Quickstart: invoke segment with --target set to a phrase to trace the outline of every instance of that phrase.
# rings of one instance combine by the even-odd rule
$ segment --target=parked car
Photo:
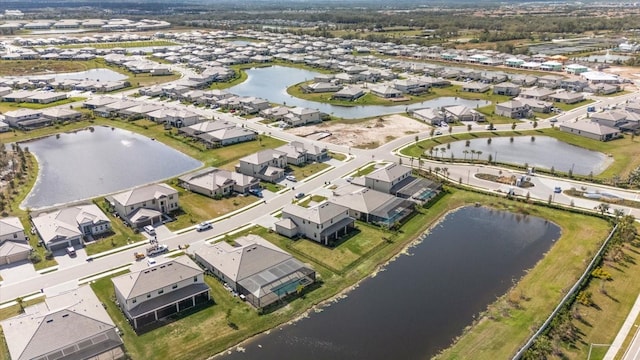
[[[561,187],[558,186],[554,188],[554,193],[561,193],[562,191]]]
[[[67,247],[66,249],[66,253],[71,257],[75,257],[77,255],[75,249],[72,247]]]
[[[299,192],[294,195],[296,199],[300,199],[304,197],[306,195],[302,192]]]
[[[435,131],[435,135],[442,135],[443,133],[442,132],[438,130],[439,131]]]
[[[290,181],[295,182],[297,181],[296,177],[293,175],[287,175],[285,178]]]
[[[147,225],[143,228],[145,232],[152,236],[156,235],[156,232],[154,227],[150,225]]]
[[[203,222],[196,225],[196,230],[200,232],[200,231],[204,231],[210,229],[212,229],[212,224],[207,222]]]

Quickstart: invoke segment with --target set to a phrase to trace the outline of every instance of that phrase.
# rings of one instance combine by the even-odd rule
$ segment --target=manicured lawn
[[[339,161],[343,161],[347,159],[347,155],[346,155],[342,153],[329,152],[329,156],[334,159]]]
[[[365,176],[373,172],[376,168],[377,163],[371,163],[362,167],[357,170],[355,176]]]
[[[286,248],[293,249],[298,253],[310,258],[326,267],[335,271],[341,273],[368,252],[377,248],[375,247],[386,244],[384,238],[391,235],[379,228],[360,223],[356,223],[357,232],[343,241],[337,247],[328,247],[320,244],[312,240],[305,239],[301,239],[294,242]]]
[[[187,191],[179,187],[173,186],[179,193],[179,200],[181,211],[177,217],[176,221],[165,224],[169,229],[173,231],[177,230],[197,224],[203,221],[213,219],[242,208],[258,200],[258,198],[252,195],[248,196],[234,196],[217,200],[193,192]]]
[[[594,102],[595,101],[590,99],[586,99],[574,104],[567,104],[558,102],[554,102],[554,107],[558,108],[564,111],[567,111],[572,110],[578,107],[584,106],[590,104]]]
[[[108,216],[111,222],[112,234],[99,238],[92,242],[88,243],[85,249],[88,255],[92,255],[117,248],[126,245],[130,242],[136,242],[146,239],[143,235],[135,232],[122,221],[121,219],[113,217],[107,209],[105,202],[103,198],[100,198],[93,202],[99,206],[102,211]]]
[[[293,175],[299,180],[301,180],[305,178],[313,175],[329,167],[329,165],[325,163],[321,162],[322,163],[313,163],[307,164],[303,166],[289,165],[289,167],[292,171]]]
[[[303,201],[297,203],[297,205],[301,206],[302,207],[310,207],[311,202],[312,203],[317,204],[322,202],[326,200],[327,198],[323,196],[319,195],[313,195],[309,197],[308,197]]]
[[[261,181],[260,183],[262,188],[264,189],[272,192],[275,193],[285,188],[285,186],[268,182]]]

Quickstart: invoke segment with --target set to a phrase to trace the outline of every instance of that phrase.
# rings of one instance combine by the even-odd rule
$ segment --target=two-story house
[[[290,109],[289,110],[289,114],[285,115],[282,120],[286,123],[291,126],[300,126],[315,123],[321,122],[321,116],[319,110],[300,107],[295,107]]]
[[[495,109],[495,114],[501,116],[507,117],[515,119],[523,118],[527,118],[531,114],[531,110],[529,106],[518,100],[512,100],[496,104]]]
[[[240,159],[238,165],[236,165],[236,172],[261,179],[262,180],[270,182],[274,182],[280,179],[284,176],[284,170],[287,165],[287,154],[281,151],[270,149],[266,149],[253,154],[252,154]]]
[[[111,222],[96,204],[88,204],[60,209],[52,212],[44,213],[32,218],[31,220],[38,235],[44,244],[46,248],[52,251],[63,249],[74,246],[83,246],[85,237],[100,235],[111,230]]]
[[[163,221],[162,216],[178,209],[179,207],[177,190],[166,184],[162,183],[158,184],[153,184],[133,189],[111,196],[107,198],[116,213],[133,227],[141,227]]]
[[[365,187],[386,193],[391,193],[393,187],[403,181],[403,180],[411,177],[411,168],[394,163],[376,170],[365,176]]]
[[[207,303],[210,299],[209,288],[204,281],[204,271],[186,255],[185,255],[163,261],[159,261],[154,265],[148,266],[143,262],[136,263],[132,268],[131,272],[111,279],[114,287],[117,303],[135,330],[138,331],[158,321],[201,304]]]
[[[17,217],[6,217],[0,219],[0,265],[15,263],[15,262],[28,259],[28,257],[32,249],[28,242],[28,239],[24,231],[24,227]]]
[[[188,190],[210,197],[223,196],[227,196],[235,192],[243,194],[248,192],[251,189],[259,187],[259,180],[251,176],[211,167],[207,167],[198,171],[184,175],[179,178],[179,182],[180,186]]]
[[[310,208],[306,208],[295,204],[289,204],[282,209],[282,219],[275,224],[276,231],[282,235],[292,238],[297,236],[301,236],[320,243],[324,245],[330,245],[334,243],[341,237],[347,234],[354,226],[355,220],[349,216],[349,208],[329,202],[326,202]]]
[[[300,166],[312,162],[318,162],[326,160],[329,157],[327,149],[297,141],[293,141],[275,149],[277,150],[286,153],[288,164],[296,165]]]

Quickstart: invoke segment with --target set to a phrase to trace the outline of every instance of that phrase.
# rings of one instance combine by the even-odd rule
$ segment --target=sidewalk
[[[640,313],[640,294],[636,300],[626,319],[607,352],[603,360],[613,360],[618,352],[620,351],[623,343],[634,325],[634,323]],[[635,342],[635,335],[634,340]]]

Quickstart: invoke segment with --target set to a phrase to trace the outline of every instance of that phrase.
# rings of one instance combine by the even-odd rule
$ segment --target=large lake
[[[295,84],[314,79],[320,73],[312,71],[280,66],[270,66],[272,67],[254,68],[247,70],[248,78],[245,82],[228,89],[229,92],[242,96],[252,96],[266,99],[271,102],[320,110],[322,112],[346,119],[354,119],[405,112],[408,109],[419,109],[429,107],[434,108],[451,105],[463,105],[473,108],[489,105],[487,101],[475,100],[469,100],[451,97],[444,97],[413,104],[405,104],[390,106],[369,105],[365,106],[340,106],[305,100],[294,97],[288,94],[286,89]]]
[[[247,351],[223,355],[228,359],[272,360],[291,359],[369,359],[427,359],[446,347],[472,322],[474,317],[507,291],[524,273],[538,262],[560,236],[560,228],[544,219],[478,207],[466,207],[450,214],[415,246],[409,249],[410,256],[402,255],[374,277],[365,280],[345,298],[294,324],[272,330],[270,334],[263,334],[242,345]]]
[[[23,148],[27,147],[38,158],[39,170],[38,179],[33,189],[21,206],[35,209],[78,200],[90,198],[173,177],[197,168],[201,166],[201,162],[185,155],[159,142],[132,132],[115,128],[96,126],[92,131],[88,129],[70,133],[65,133],[36,140],[20,143]]]
[[[465,141],[458,141],[450,143],[450,148],[443,153],[434,151],[433,156],[440,156],[444,154],[444,158],[450,158],[452,153],[455,158],[464,159],[465,155],[464,151],[467,150],[466,159],[470,159],[472,155],[471,150],[483,152],[479,155],[480,160],[487,160],[489,155],[497,162],[517,164],[522,165],[526,163],[530,166],[548,169],[553,167],[556,171],[567,172],[572,169],[574,174],[587,175],[591,172],[595,175],[601,173],[613,161],[602,153],[589,150],[566,143],[551,137],[543,136],[535,136],[533,142],[530,136],[513,137],[513,142],[507,137],[492,137],[490,145],[487,138],[479,138],[471,140],[468,148]],[[438,150],[445,146],[437,146]],[[475,154],[474,159],[478,158]]]

